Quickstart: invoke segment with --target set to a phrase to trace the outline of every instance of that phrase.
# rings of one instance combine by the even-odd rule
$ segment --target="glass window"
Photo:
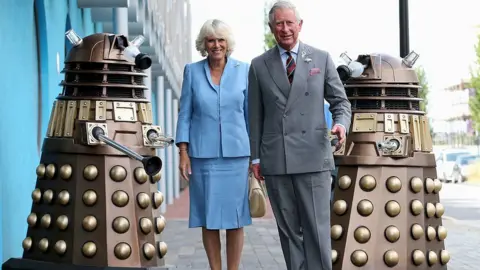
[[[478,158],[477,156],[465,156],[467,157],[462,157],[460,161],[460,165],[466,165],[470,164]]]
[[[456,162],[457,158],[462,155],[467,155],[471,153],[465,152],[459,152],[457,153],[452,153],[446,154],[446,161],[449,162]]]

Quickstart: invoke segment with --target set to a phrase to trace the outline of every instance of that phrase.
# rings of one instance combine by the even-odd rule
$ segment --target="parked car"
[[[436,162],[437,178],[445,182],[449,182],[453,180],[454,174],[453,176],[454,171],[453,170],[456,163],[458,156],[471,155],[470,151],[463,149],[447,149],[438,153],[436,157]]]
[[[475,161],[466,169],[466,173],[467,177],[466,181],[473,182],[480,182],[480,159],[479,159]]]
[[[452,175],[453,177],[452,182],[456,183],[460,183],[466,181],[470,168],[474,163],[480,159],[480,156],[476,155],[460,155],[462,156],[458,156],[454,166]]]

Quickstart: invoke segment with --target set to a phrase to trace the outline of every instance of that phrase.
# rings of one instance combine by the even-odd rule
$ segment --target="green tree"
[[[421,89],[419,89],[418,97],[423,99],[423,102],[420,103],[420,110],[425,112],[427,115],[428,111],[428,97],[430,88],[429,85],[424,68],[421,66],[419,66],[415,68],[415,69],[419,82]],[[432,125],[430,125],[430,133],[432,138],[434,138],[434,134]]]
[[[480,35],[477,35],[477,43],[474,47],[476,55],[474,66],[470,68],[470,87],[474,89],[475,95],[469,99],[469,104],[472,118],[475,128],[475,130],[480,131]]]
[[[419,86],[420,84],[421,88],[419,91],[418,96],[424,100],[420,104],[420,110],[426,112],[427,114],[428,110],[428,101],[429,87],[428,80],[427,80],[424,68],[421,66],[415,68],[416,73],[419,81]]]
[[[276,41],[274,36],[271,32],[269,25],[269,19],[268,14],[269,10],[268,6],[270,6],[270,2],[269,1],[265,1],[264,14],[264,47],[265,51],[266,51],[272,48],[276,45]]]

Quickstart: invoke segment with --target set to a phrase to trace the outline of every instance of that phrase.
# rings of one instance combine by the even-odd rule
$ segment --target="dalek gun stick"
[[[145,171],[148,175],[152,176],[156,174],[161,170],[162,166],[162,162],[160,158],[156,156],[148,157],[144,157],[131,150],[124,146],[108,138],[105,134],[104,130],[99,126],[93,128],[92,132],[92,136],[96,139],[103,142],[116,149],[127,155],[132,158],[141,162],[144,166]]]

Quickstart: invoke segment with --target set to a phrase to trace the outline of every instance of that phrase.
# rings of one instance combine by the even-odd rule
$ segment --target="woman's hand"
[[[187,152],[185,151],[180,151],[180,161],[179,168],[181,176],[186,180],[189,181],[189,175],[191,175],[191,166],[190,159]]]

